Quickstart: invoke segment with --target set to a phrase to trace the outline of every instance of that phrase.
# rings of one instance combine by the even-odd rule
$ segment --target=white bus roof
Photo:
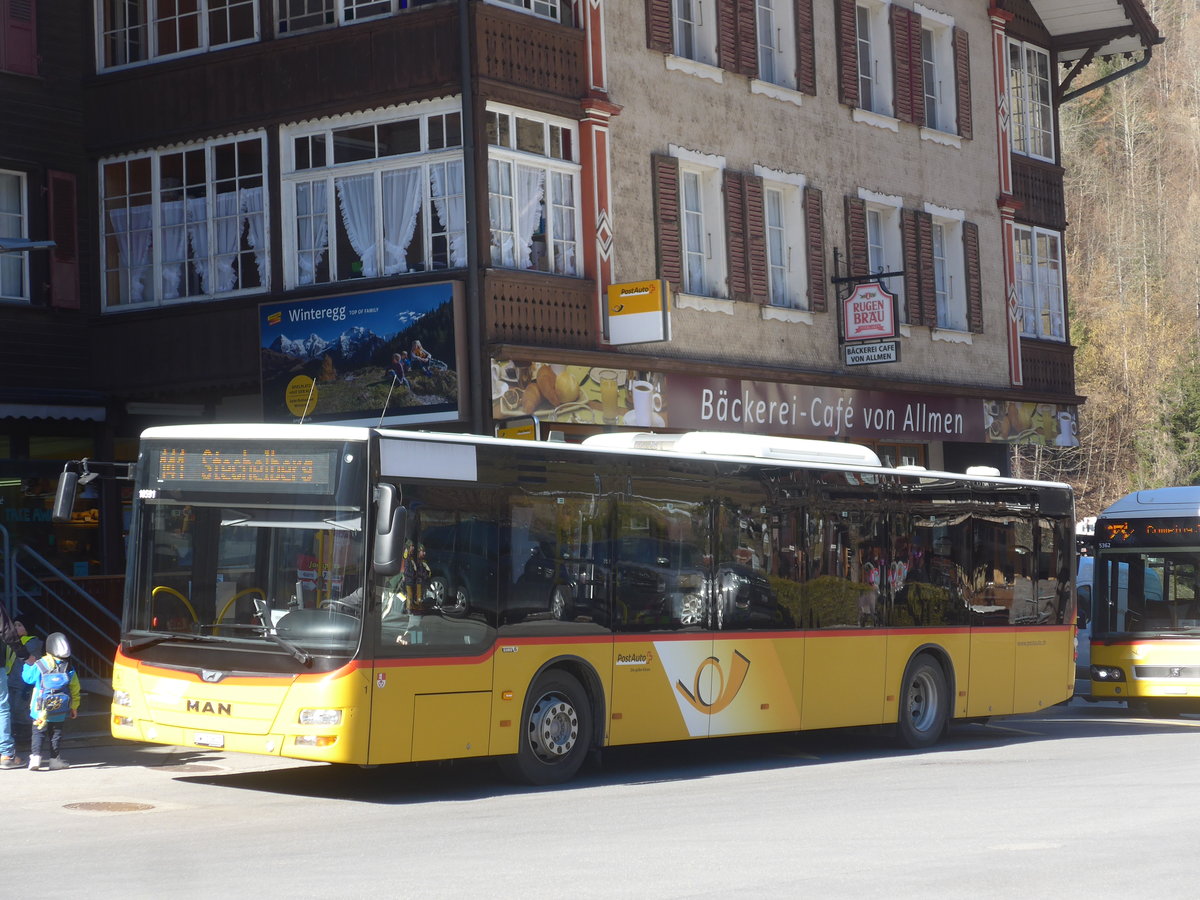
[[[1134,492],[1117,501],[1100,513],[1099,518],[1117,517],[1122,518],[1193,517],[1200,518],[1200,486],[1175,486]]]

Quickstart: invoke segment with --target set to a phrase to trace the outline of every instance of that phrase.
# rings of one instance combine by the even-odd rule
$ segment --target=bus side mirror
[[[76,472],[64,470],[59,478],[52,511],[52,521],[57,522],[70,522],[76,497],[76,490],[80,475]]]
[[[375,540],[373,551],[373,563],[376,574],[386,576],[397,574],[400,570],[403,558],[403,549],[407,528],[407,509],[399,504],[399,494],[394,484],[380,484],[375,487],[376,515]]]

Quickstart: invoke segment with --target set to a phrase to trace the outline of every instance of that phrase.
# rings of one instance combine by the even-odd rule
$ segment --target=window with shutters
[[[0,238],[28,239],[28,221],[26,177],[23,173],[0,170]],[[29,302],[28,263],[28,252],[0,253],[0,300],[5,301]]]
[[[873,198],[879,196],[861,192],[866,200],[865,213],[867,244],[867,260],[870,274],[905,271],[900,210],[900,201],[895,198]],[[883,287],[896,296],[902,322],[909,322],[905,312],[904,292],[904,278],[892,277],[880,280]]]
[[[967,284],[961,219],[943,217],[935,214],[932,218],[931,237],[931,250],[934,288],[936,303],[936,325],[941,329],[964,332],[968,331],[967,304],[966,288]]]
[[[117,68],[255,41],[259,38],[258,0],[95,0],[97,23],[97,58],[101,70]],[[308,8],[322,5],[322,0],[300,0],[294,5]],[[288,0],[279,0],[286,6]]]
[[[885,116],[893,115],[892,61],[888,4],[875,2],[859,2],[856,6],[856,54],[858,74],[858,107]]]
[[[682,277],[681,286],[684,293],[699,296],[723,298],[728,296],[726,262],[726,243],[723,196],[723,160],[678,148],[672,148],[679,165],[678,198],[681,235]]]
[[[1018,308],[1022,336],[1055,341],[1065,341],[1064,308],[1061,257],[1061,240],[1058,232],[1032,227],[1017,225],[1014,233]]]
[[[106,311],[265,291],[269,287],[269,239],[265,177],[265,134],[259,133],[101,161],[103,299]]]
[[[38,75],[38,64],[36,25],[36,0],[0,0],[0,71],[16,74]]]
[[[672,0],[672,12],[673,48],[675,55],[713,66],[717,66],[717,0]]]
[[[953,39],[953,28],[926,15],[921,19],[921,64],[923,72],[924,110],[925,127],[946,133],[957,134],[956,111],[957,107]]]
[[[756,27],[758,54],[758,77],[763,81],[790,88],[796,88],[797,48],[794,0],[756,0]]]
[[[1011,116],[1010,139],[1012,151],[1018,154],[1054,162],[1054,135],[1050,55],[1046,50],[1026,43],[1009,39],[1008,44],[1008,81]]]
[[[802,179],[794,183],[765,180],[763,190],[769,296],[771,306],[794,309],[808,309],[805,241],[806,237]]]

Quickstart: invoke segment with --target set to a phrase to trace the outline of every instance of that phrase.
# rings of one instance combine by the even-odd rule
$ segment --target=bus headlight
[[[128,692],[121,690],[114,690],[112,701],[113,705],[126,707],[131,706],[130,694]]]
[[[333,746],[337,740],[337,735],[301,735],[295,737],[295,745],[299,747],[311,747],[316,748]]]
[[[309,726],[336,726],[342,723],[342,709],[301,709],[299,716],[299,724]]]
[[[1090,667],[1091,680],[1098,682],[1125,682],[1126,680],[1124,671],[1121,668],[1112,666],[1100,666],[1094,665]]]

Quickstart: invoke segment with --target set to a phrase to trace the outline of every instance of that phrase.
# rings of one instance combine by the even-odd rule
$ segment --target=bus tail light
[[[1111,683],[1126,681],[1125,673],[1121,668],[1113,666],[1101,666],[1093,665],[1091,668],[1091,681]]]
[[[301,709],[299,716],[299,724],[309,726],[336,726],[342,724],[342,709]]]

